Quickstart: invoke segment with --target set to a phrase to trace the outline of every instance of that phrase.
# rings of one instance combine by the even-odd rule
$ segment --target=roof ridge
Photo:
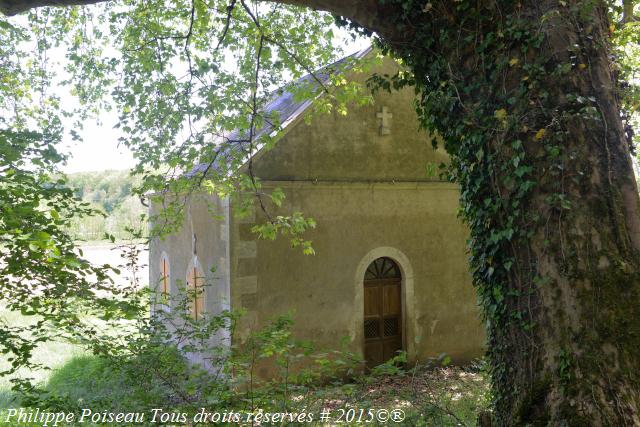
[[[295,86],[299,83],[302,83],[303,80],[308,79],[313,75],[320,74],[334,66],[342,64],[352,58],[356,60],[360,59],[372,51],[373,48],[370,44],[369,46],[358,51],[354,52],[339,59],[333,62],[319,67],[315,70],[298,78],[298,79],[288,82],[274,90],[269,94],[269,97],[277,93],[284,90],[288,87]],[[269,101],[264,105],[266,106],[270,101]],[[329,75],[332,73],[324,73]]]
[[[295,100],[292,92],[287,89],[301,84],[304,80],[308,80],[312,83],[318,84],[318,81],[312,80],[311,75],[317,73],[325,76],[321,83],[324,84],[335,70],[331,70],[332,66],[337,70],[341,64],[349,65],[346,63],[352,58],[357,61],[373,50],[372,46],[367,47],[344,57],[330,64],[320,67],[315,71],[286,84],[273,91],[266,102],[260,110],[259,114],[267,117],[276,112],[278,113],[279,125],[280,130],[284,130],[306,111],[307,109],[322,93],[318,93],[313,97],[301,100]],[[266,134],[270,134],[275,130],[275,126],[268,119],[265,124],[253,134],[255,140]],[[242,151],[242,143],[232,144],[222,151],[229,153],[235,151]],[[204,170],[208,170],[211,167],[203,168],[203,165],[196,165],[188,175],[193,175]],[[230,140],[239,139],[239,132],[237,129],[222,139]],[[252,155],[256,155],[260,151],[262,147],[254,147],[255,151]],[[217,158],[216,163],[221,160],[227,156],[224,155]],[[343,72],[347,70],[346,69],[338,71]]]

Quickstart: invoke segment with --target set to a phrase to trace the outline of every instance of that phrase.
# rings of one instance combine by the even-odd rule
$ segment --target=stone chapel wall
[[[448,160],[443,150],[433,150],[430,136],[419,129],[413,105],[413,90],[408,88],[400,92],[375,94],[373,105],[350,110],[346,117],[335,113],[317,116],[308,124],[299,119],[272,150],[256,157],[254,169],[266,187],[281,187],[287,196],[283,207],[271,213],[284,214],[300,211],[318,222],[317,228],[304,237],[311,239],[317,255],[307,256],[291,247],[285,236],[273,241],[258,240],[249,229],[264,220],[259,209],[249,218],[231,220],[232,307],[248,310],[238,332],[239,339],[278,316],[293,310],[296,337],[312,340],[320,348],[338,349],[344,337],[351,351],[362,351],[364,342],[361,264],[373,253],[394,258],[410,277],[410,282],[404,282],[405,346],[411,360],[423,360],[446,352],[458,363],[483,355],[484,334],[468,267],[466,248],[467,230],[457,215],[459,194],[457,186],[443,181],[426,170]],[[387,61],[379,73],[392,73],[395,66]],[[393,114],[383,123],[383,114]]]

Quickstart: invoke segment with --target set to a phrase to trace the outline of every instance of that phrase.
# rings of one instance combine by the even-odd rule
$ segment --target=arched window
[[[189,311],[193,319],[197,320],[201,318],[204,312],[204,294],[205,290],[204,286],[205,282],[205,278],[201,269],[199,268],[197,258],[194,258],[187,272],[187,290],[189,298]]]
[[[160,280],[159,284],[158,289],[162,297],[167,297],[170,293],[170,268],[169,259],[166,253],[163,253],[161,257],[160,264]]]

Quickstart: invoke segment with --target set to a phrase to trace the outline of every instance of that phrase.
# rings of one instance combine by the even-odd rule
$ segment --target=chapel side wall
[[[465,243],[467,232],[456,215],[458,204],[458,191],[456,186],[447,183],[381,184],[311,184],[278,182],[265,184],[282,186],[288,197],[279,213],[302,211],[317,220],[317,228],[305,236],[312,240],[316,255],[303,255],[300,249],[292,249],[286,237],[280,237],[274,241],[257,240],[250,230],[252,225],[261,221],[260,211],[248,218],[240,219],[232,218],[232,299],[236,308],[243,307],[248,311],[238,330],[240,342],[249,330],[266,325],[269,320],[294,309],[294,333],[298,338],[311,339],[319,348],[338,349],[342,338],[346,336],[350,351],[363,352],[363,314],[362,277],[357,277],[358,266],[366,255],[377,248],[393,248],[406,256],[413,272],[413,298],[405,300],[406,323],[404,331],[411,360],[423,360],[447,352],[458,364],[483,355],[484,337],[475,296],[467,266]]]
[[[204,194],[194,194],[186,201],[183,220],[179,229],[162,238],[154,238],[150,243],[150,286],[154,289],[160,281],[160,260],[163,252],[168,255],[170,267],[170,281],[171,293],[175,301],[179,292],[183,292],[186,285],[187,269],[193,265],[194,251],[197,256],[198,263],[204,274],[206,286],[205,295],[205,312],[210,313],[219,313],[223,310],[228,310],[230,306],[229,246],[228,242],[229,216],[228,200]],[[162,210],[161,203],[156,202],[151,205],[150,213],[152,217]]]

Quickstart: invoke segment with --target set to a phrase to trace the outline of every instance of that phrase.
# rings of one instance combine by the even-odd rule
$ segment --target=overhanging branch
[[[387,38],[393,33],[393,28],[389,27],[389,22],[385,18],[382,4],[377,0],[263,0],[265,1],[309,8],[329,12],[335,15],[345,17],[373,31],[384,33]],[[59,7],[82,6],[100,3],[109,0],[0,0],[0,12],[5,15],[10,16],[36,8],[48,6]]]
[[[0,11],[5,15],[10,16],[36,8],[48,6],[64,7],[73,6],[81,6],[99,3],[106,1],[107,0],[0,0]]]

